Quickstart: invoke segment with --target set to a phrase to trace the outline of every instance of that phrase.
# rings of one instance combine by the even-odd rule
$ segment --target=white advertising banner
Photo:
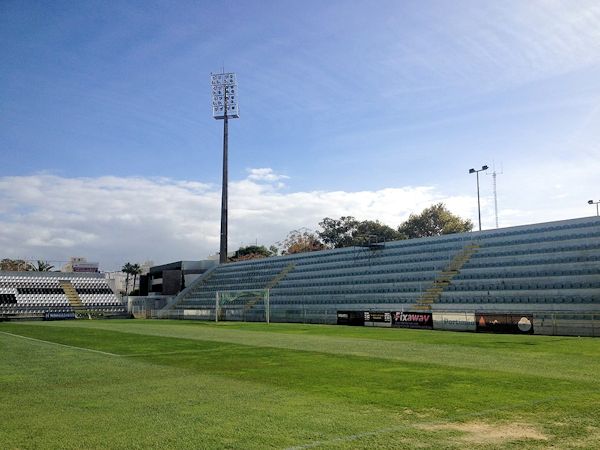
[[[476,322],[474,313],[462,312],[433,312],[433,329],[443,330],[466,331],[476,331]]]
[[[186,316],[205,317],[209,317],[211,313],[211,310],[203,309],[185,309],[183,310],[184,316]]]

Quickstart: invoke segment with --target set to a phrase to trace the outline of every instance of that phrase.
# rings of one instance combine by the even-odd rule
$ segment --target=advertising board
[[[76,319],[76,316],[74,312],[56,312],[48,311],[44,313],[44,320],[48,321],[51,320],[69,320]]]
[[[505,333],[520,334],[534,334],[533,315],[527,314],[476,314],[476,326],[477,332]]]
[[[464,312],[433,312],[433,329],[441,330],[464,331],[476,331],[476,322],[474,313]]]
[[[370,311],[364,311],[364,326],[381,327],[392,327],[392,315],[390,312]]]
[[[364,326],[364,311],[337,311],[337,324],[339,325],[362,326]]]
[[[214,315],[214,310],[202,309],[184,309],[183,311],[183,315],[186,316],[208,317],[210,317],[213,313]]]
[[[392,315],[392,326],[402,328],[429,329],[433,329],[432,313],[428,312],[404,312],[394,312]]]

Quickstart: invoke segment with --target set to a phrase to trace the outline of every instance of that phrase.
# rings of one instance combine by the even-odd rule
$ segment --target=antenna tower
[[[493,189],[494,201],[495,221],[495,225],[496,229],[499,228],[498,211],[497,190],[497,175],[503,174],[503,170],[501,168],[501,172],[497,172],[495,167],[495,163],[493,163],[493,171],[491,175],[492,175],[493,179]]]

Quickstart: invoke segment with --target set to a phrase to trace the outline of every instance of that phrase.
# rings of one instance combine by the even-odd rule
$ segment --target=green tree
[[[137,263],[136,263],[132,265],[131,270],[133,277],[134,277],[133,282],[133,289],[135,290],[136,283],[138,275],[142,274],[142,270],[139,264]],[[139,288],[138,291],[139,293]]]
[[[37,260],[36,264],[35,265],[31,264],[31,270],[41,272],[48,272],[50,271],[55,267],[46,261]]]
[[[406,236],[393,228],[378,221],[365,220],[359,223],[354,238],[354,245],[363,245],[366,243],[392,241],[397,240],[406,239]]]
[[[122,268],[122,272],[126,274],[126,285],[125,294],[128,295],[128,289],[130,277],[134,274],[134,265],[129,262],[128,262],[124,264]]]
[[[394,229],[378,221],[366,220],[360,221],[351,216],[343,216],[338,219],[324,218],[319,224],[322,230],[317,233],[322,242],[329,248],[340,248],[344,247],[365,245],[374,242],[397,240],[405,238],[405,236]]]
[[[14,260],[9,258],[5,258],[0,261],[0,270],[5,271],[28,271],[32,270],[32,266],[27,262],[23,260],[19,259]]]
[[[419,215],[411,214],[407,220],[399,226],[398,231],[408,238],[413,238],[435,236],[463,232],[467,232],[473,230],[473,223],[468,219],[464,219],[450,212],[443,203],[439,203],[425,209]]]
[[[234,256],[229,261],[238,261],[263,258],[273,256],[272,252],[264,246],[250,245],[251,246],[241,247],[236,251]]]
[[[312,231],[307,229],[303,229],[299,230],[294,230],[290,232],[284,240],[278,244],[280,246],[282,255],[283,255],[316,251],[325,249],[326,247],[316,234]]]
[[[351,216],[343,216],[338,219],[334,219],[327,217],[322,220],[319,224],[322,230],[317,232],[319,238],[328,248],[340,248],[353,245],[353,235],[355,235],[359,224],[358,220]]]

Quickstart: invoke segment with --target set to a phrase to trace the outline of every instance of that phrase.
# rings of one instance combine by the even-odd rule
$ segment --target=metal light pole
[[[211,74],[212,97],[213,117],[218,120],[223,119],[223,160],[222,183],[221,221],[220,238],[220,244],[219,263],[227,263],[228,220],[228,120],[231,118],[239,118],[239,113],[237,99],[237,88],[236,75],[233,73],[222,73],[220,74]]]
[[[592,201],[594,200],[590,200],[589,199],[588,204],[594,204],[596,205],[597,215],[598,216],[600,216],[599,206],[600,202],[600,200],[596,202]]]
[[[221,215],[220,238],[220,253],[219,259],[220,263],[226,263],[228,250],[227,248],[228,240],[228,118],[225,114],[223,125],[224,125],[223,132],[223,156],[222,179],[222,192]],[[225,103],[225,110],[227,106],[227,97],[225,93],[224,105]]]
[[[479,227],[479,231],[481,231],[481,219],[480,202],[479,181],[479,172],[484,171],[488,169],[488,165],[483,165],[481,169],[477,170],[473,169],[474,168],[469,169],[469,173],[476,173],[477,181],[477,193],[478,209]]]

